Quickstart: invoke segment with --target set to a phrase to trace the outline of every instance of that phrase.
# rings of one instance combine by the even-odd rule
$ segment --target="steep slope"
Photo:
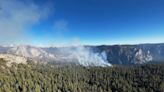
[[[164,44],[143,44],[139,45],[120,45],[108,46],[104,46],[106,45],[93,47],[91,48],[96,52],[101,52],[105,51],[107,54],[107,58],[108,62],[112,63],[113,64],[132,65],[130,64],[142,64],[147,63],[153,61],[163,61],[164,59]]]

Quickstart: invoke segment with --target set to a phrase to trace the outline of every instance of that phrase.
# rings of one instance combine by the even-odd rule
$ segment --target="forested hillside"
[[[151,64],[139,66],[131,66],[127,67],[123,66],[101,67],[93,67],[73,66],[69,66],[61,67],[53,65],[47,65],[35,64],[31,62],[28,62],[28,64],[14,64],[10,67],[7,67],[5,63],[7,62],[2,59],[0,61],[0,92],[163,92],[164,90],[164,64]]]

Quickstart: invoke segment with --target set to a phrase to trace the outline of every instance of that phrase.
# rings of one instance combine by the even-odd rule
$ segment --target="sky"
[[[160,43],[164,42],[164,0],[0,0],[0,45],[20,45],[24,44],[28,45],[47,46],[51,46],[72,45],[76,44],[93,45],[102,45],[125,44],[153,43]]]

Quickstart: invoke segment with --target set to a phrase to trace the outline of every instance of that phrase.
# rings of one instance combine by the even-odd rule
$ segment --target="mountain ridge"
[[[107,45],[91,46],[87,45],[83,46],[79,46],[61,47],[39,47],[27,45],[13,46],[0,46],[0,53],[14,54],[17,55],[26,57],[31,58],[38,61],[45,62],[53,61],[58,62],[74,62],[79,61],[76,63],[82,63],[86,65],[106,64],[127,65],[144,64],[150,62],[159,61],[163,61],[164,59],[164,43],[158,43],[156,44],[142,44],[136,45]],[[83,62],[80,61],[85,61],[85,63]],[[89,61],[92,60],[91,62]]]

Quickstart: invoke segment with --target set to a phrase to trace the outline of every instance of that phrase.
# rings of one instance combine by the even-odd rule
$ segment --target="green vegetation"
[[[108,67],[102,68],[104,67],[91,67],[73,66],[57,67],[59,66],[50,65],[32,64],[34,63],[30,62],[26,65],[21,64],[17,65],[18,64],[13,64],[12,67],[7,67],[4,63],[2,59],[1,58],[0,65],[0,92],[163,92],[164,90],[164,64],[153,64],[138,66],[125,67],[121,66]]]

